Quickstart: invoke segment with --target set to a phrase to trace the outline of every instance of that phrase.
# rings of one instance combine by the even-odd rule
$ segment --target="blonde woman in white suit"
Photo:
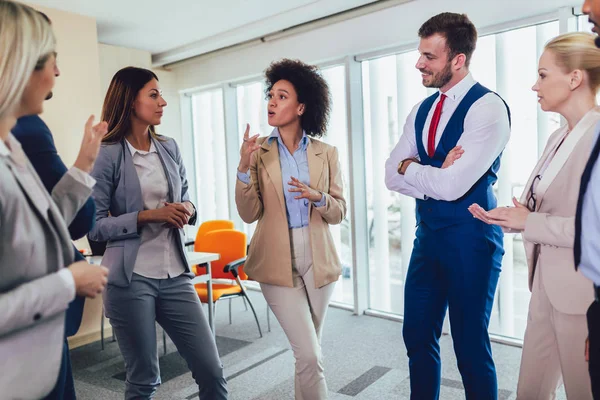
[[[575,269],[573,255],[576,207],[581,177],[592,148],[600,119],[600,109],[596,106],[595,99],[600,83],[600,53],[594,43],[594,36],[586,33],[570,33],[556,37],[547,44],[539,62],[538,79],[532,89],[537,92],[541,108],[548,112],[558,112],[567,123],[551,135],[544,151],[529,179],[520,200],[513,199],[514,207],[504,207],[486,211],[477,205],[469,207],[475,217],[487,223],[501,225],[504,229],[522,232],[529,271],[529,286],[532,293],[525,335],[517,395],[517,399],[553,399],[562,377],[568,399],[582,400],[592,399],[590,380],[584,355],[587,332],[586,311],[593,298],[592,283]]]

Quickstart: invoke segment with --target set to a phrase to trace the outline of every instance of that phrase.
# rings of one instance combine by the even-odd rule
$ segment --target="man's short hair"
[[[476,47],[477,37],[477,31],[475,27],[465,14],[445,12],[437,15],[431,18],[420,27],[418,34],[420,38],[428,38],[435,34],[439,34],[445,38],[449,54],[448,59],[450,60],[460,53],[465,54],[466,58],[465,64],[468,68],[471,57]]]

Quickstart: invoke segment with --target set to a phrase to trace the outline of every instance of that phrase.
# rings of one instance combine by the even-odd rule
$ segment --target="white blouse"
[[[148,278],[161,279],[176,277],[185,272],[185,267],[179,253],[176,237],[178,233],[177,228],[165,223],[149,223],[140,228],[141,243],[133,270],[137,274]],[[148,152],[136,149],[126,140],[140,183],[144,210],[151,210],[164,207],[165,202],[168,202],[169,189],[166,175],[153,141]]]

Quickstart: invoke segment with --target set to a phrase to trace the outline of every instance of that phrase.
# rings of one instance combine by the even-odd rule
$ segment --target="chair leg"
[[[268,332],[271,332],[270,317],[270,308],[268,304],[268,302],[266,306],[267,320],[268,328]]]
[[[216,320],[216,310],[218,301],[215,301],[213,304],[213,325]],[[216,326],[215,328],[215,332],[212,333],[216,336]]]
[[[246,301],[246,299],[247,298],[243,297],[242,296],[245,307],[246,312],[248,309],[248,305]]]
[[[229,298],[229,323],[231,326],[232,322],[232,298]]]
[[[251,302],[245,291],[242,291],[243,295],[246,299],[247,300],[254,315],[255,321],[256,321],[259,332],[260,337],[262,338],[263,336],[258,318],[252,303]]]

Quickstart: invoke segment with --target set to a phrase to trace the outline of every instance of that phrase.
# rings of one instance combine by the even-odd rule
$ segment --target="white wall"
[[[555,11],[558,17],[558,7],[577,5],[581,6],[582,0],[419,0],[383,10],[315,30],[244,48],[224,51],[190,60],[171,66],[177,77],[177,88],[187,89],[259,74],[273,61],[285,57],[298,58],[306,62],[316,63],[388,47],[416,43],[418,29],[422,23],[435,14],[446,11],[466,13],[479,29],[494,25]]]
[[[52,21],[53,29],[57,39],[58,66],[62,75],[56,79],[56,84],[53,91],[55,96],[49,101],[45,102],[42,117],[53,133],[57,149],[63,160],[68,165],[72,165],[79,151],[85,123],[90,114],[95,114],[99,119],[101,109],[99,67],[97,44],[96,19],[67,12],[42,7],[33,6],[37,9],[46,13]]]

